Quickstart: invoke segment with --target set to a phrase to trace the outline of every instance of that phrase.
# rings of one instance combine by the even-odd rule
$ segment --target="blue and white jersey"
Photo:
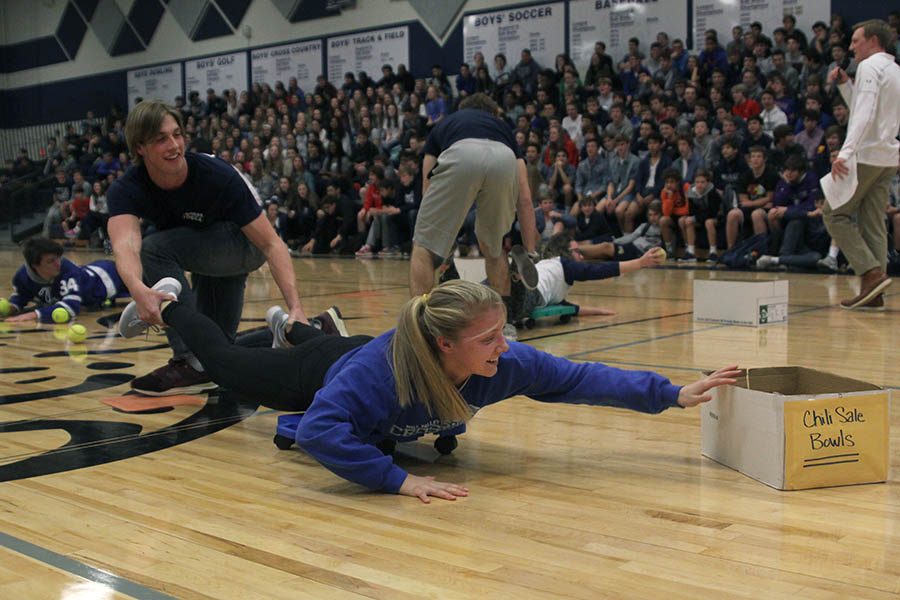
[[[100,260],[81,267],[66,258],[62,258],[60,275],[51,281],[43,280],[36,272],[27,265],[20,266],[13,278],[13,293],[8,301],[20,312],[33,300],[41,322],[50,322],[53,309],[64,308],[72,319],[78,314],[82,306],[100,306],[105,300],[129,295],[127,289],[116,270],[115,263],[109,260]]]

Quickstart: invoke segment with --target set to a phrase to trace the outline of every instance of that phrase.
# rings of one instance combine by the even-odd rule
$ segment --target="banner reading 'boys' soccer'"
[[[628,39],[636,36],[641,42],[641,50],[646,56],[652,43],[659,32],[666,32],[671,39],[679,38],[687,42],[687,0],[573,0],[570,4],[569,42],[572,59],[582,77],[586,71],[596,42],[601,41],[606,44],[606,52],[617,65],[628,52]]]
[[[494,56],[499,53],[505,54],[509,68],[519,63],[521,51],[526,48],[530,49],[533,58],[542,68],[554,68],[556,55],[565,52],[564,31],[564,4],[554,3],[484,13],[465,15],[463,29],[464,39],[464,60],[471,65],[474,54],[479,51],[484,55],[486,64],[492,66]]]

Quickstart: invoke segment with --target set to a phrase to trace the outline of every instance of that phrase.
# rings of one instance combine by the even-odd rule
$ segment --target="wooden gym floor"
[[[700,456],[698,410],[672,410],[654,417],[615,409],[545,405],[525,399],[509,400],[478,413],[453,456],[438,459],[428,439],[402,448],[399,463],[412,472],[467,484],[470,498],[426,505],[412,498],[370,493],[336,477],[298,450],[278,451],[272,443],[277,413],[225,394],[211,396],[203,406],[182,406],[157,414],[117,413],[100,400],[127,392],[127,380],[162,364],[168,356],[161,333],[130,341],[110,336],[102,322],[113,310],[79,316],[90,332],[86,353],[56,338],[54,326],[2,327],[0,350],[0,598],[661,598],[893,598],[900,594],[899,409],[892,410],[894,468],[888,483],[782,493]],[[542,324],[519,338],[549,352],[624,368],[654,369],[682,384],[696,379],[700,371],[736,362],[743,366],[806,365],[896,388],[900,386],[897,362],[899,298],[896,285],[884,313],[845,312],[834,304],[851,293],[852,277],[799,274],[727,273],[677,267],[645,271],[611,281],[576,284],[573,301],[616,309],[617,317],[576,319],[568,325]],[[295,264],[306,308],[311,315],[336,302],[354,333],[378,334],[393,325],[398,305],[407,297],[407,262],[381,260],[296,259]],[[790,323],[757,329],[692,322],[692,279],[722,277],[791,280]],[[259,326],[267,308],[280,299],[270,275],[258,272],[248,279],[244,328]],[[16,250],[1,250],[2,296],[21,258]],[[76,251],[71,258],[82,264],[103,256]]]

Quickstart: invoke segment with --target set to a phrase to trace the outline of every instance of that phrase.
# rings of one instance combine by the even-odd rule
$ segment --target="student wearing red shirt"
[[[732,97],[734,104],[732,108],[732,114],[740,117],[745,120],[761,113],[761,105],[755,100],[746,96],[745,87],[741,84],[737,84],[731,88]]]

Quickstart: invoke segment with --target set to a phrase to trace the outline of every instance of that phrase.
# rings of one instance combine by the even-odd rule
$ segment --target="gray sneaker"
[[[289,348],[293,346],[287,341],[285,327],[289,318],[289,314],[280,307],[276,305],[269,308],[266,314],[266,321],[273,335],[272,348]]]
[[[141,319],[138,313],[137,303],[133,301],[127,305],[119,319],[117,326],[117,331],[122,337],[129,338],[135,337],[145,332],[150,328],[149,324]],[[177,300],[182,288],[180,283],[176,278],[167,277],[160,280],[152,286],[153,290],[169,294],[173,300]]]
[[[513,262],[514,269],[510,270],[518,276],[527,289],[531,290],[536,289],[538,282],[538,273],[535,265],[528,253],[521,245],[514,245],[510,252],[510,256]]]
[[[824,258],[817,261],[817,266],[820,270],[832,273],[838,272],[839,266],[836,258],[829,255]]]
[[[761,270],[770,269],[778,266],[778,261],[777,263],[776,257],[769,255],[761,255],[756,262],[756,268]]]

